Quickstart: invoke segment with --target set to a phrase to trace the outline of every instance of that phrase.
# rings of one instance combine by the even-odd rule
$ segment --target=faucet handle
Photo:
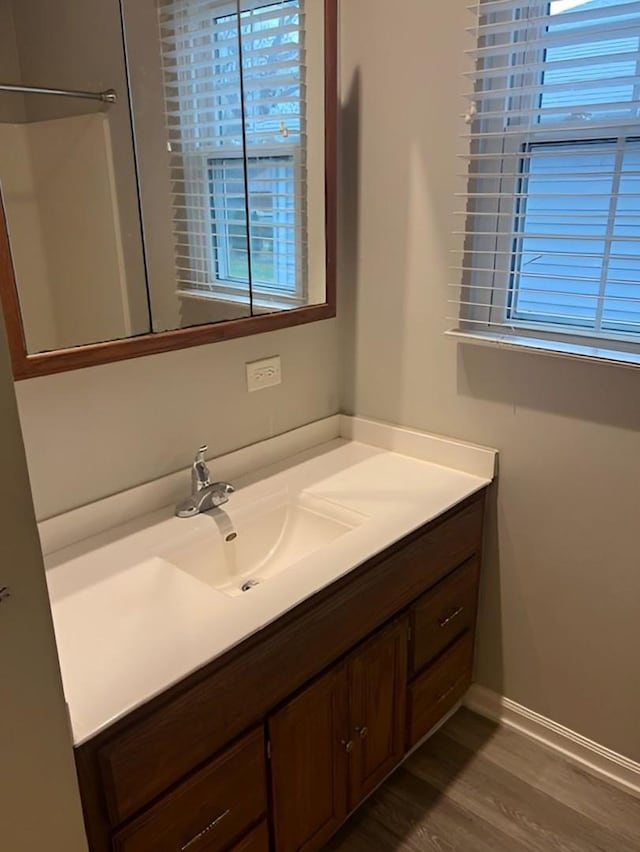
[[[195,494],[211,484],[210,472],[205,459],[205,455],[209,447],[205,444],[199,448],[192,466],[192,489]]]

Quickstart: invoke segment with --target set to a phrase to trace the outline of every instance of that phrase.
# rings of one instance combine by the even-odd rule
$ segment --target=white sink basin
[[[306,557],[346,534],[367,520],[365,516],[332,502],[303,493],[291,496],[285,491],[243,507],[235,506],[233,498],[222,508],[184,522],[185,534],[169,542],[157,555],[198,580],[230,596],[238,596],[286,570],[290,569]]]

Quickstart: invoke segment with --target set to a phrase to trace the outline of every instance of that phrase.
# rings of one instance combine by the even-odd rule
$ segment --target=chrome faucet
[[[191,475],[192,492],[191,496],[179,504],[176,508],[176,515],[180,518],[188,518],[211,510],[227,503],[230,495],[235,491],[233,486],[225,482],[212,482],[209,469],[204,458],[209,447],[203,445],[199,450],[192,466]]]

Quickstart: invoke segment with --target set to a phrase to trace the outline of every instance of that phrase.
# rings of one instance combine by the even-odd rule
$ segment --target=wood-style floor
[[[640,800],[598,779],[535,742],[515,732],[501,728],[463,709],[421,748],[361,807],[326,849],[335,852],[640,852]]]

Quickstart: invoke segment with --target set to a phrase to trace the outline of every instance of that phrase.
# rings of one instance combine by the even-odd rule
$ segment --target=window
[[[300,242],[296,240],[296,230],[299,217],[296,208],[295,190],[298,168],[294,156],[274,154],[248,158],[248,196],[253,200],[250,215],[250,251],[252,263],[250,272],[247,245],[243,158],[239,156],[214,157],[209,160],[209,182],[211,199],[212,231],[210,266],[218,294],[232,294],[239,289],[246,290],[251,276],[253,288],[264,297],[271,294],[281,299],[296,294],[298,283],[301,279],[299,266]]]
[[[464,211],[466,239],[460,305],[460,331],[478,336],[534,340],[573,345],[576,353],[589,346],[623,352],[619,360],[634,360],[640,353],[640,3],[629,0],[548,0],[525,3],[520,0],[480,0],[477,9],[477,63],[471,78],[469,184]]]
[[[304,0],[281,0],[267,3],[256,0],[160,0],[159,6],[173,198],[174,230],[178,279],[183,290],[208,294],[220,299],[244,302],[257,301],[267,307],[295,307],[305,303],[307,288],[304,179],[306,164],[306,137]]]

